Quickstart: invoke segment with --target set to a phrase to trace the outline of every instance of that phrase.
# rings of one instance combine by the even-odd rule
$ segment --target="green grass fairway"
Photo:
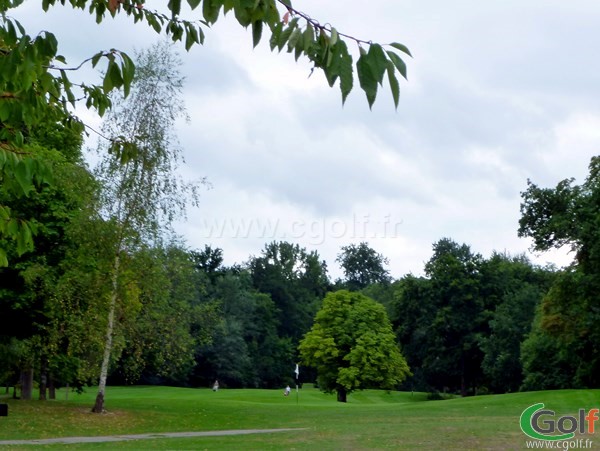
[[[441,401],[426,401],[426,394],[367,390],[350,395],[348,404],[337,403],[333,395],[326,395],[313,388],[301,389],[297,405],[295,392],[284,398],[282,390],[221,390],[215,393],[208,389],[190,389],[166,387],[108,387],[106,405],[108,413],[99,416],[89,412],[96,392],[92,389],[83,395],[69,394],[69,401],[64,401],[65,393],[58,391],[59,400],[46,402],[2,400],[9,403],[9,417],[0,417],[0,440],[170,432],[246,429],[308,428],[302,431],[226,437],[167,438],[128,442],[67,445],[12,446],[7,449],[150,449],[267,450],[271,449],[326,450],[418,449],[433,450],[456,449],[483,450],[526,449],[526,438],[520,430],[518,422],[521,412],[530,405],[542,402],[558,416],[575,413],[580,409],[600,408],[600,390],[566,390],[459,398]],[[600,432],[586,437],[594,441],[594,449],[600,449]]]

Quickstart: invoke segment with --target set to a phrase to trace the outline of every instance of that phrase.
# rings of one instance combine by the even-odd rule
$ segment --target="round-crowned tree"
[[[326,393],[337,392],[337,401],[346,402],[347,394],[359,389],[376,388],[390,390],[395,388],[411,373],[405,359],[402,355],[384,306],[359,293],[342,290],[326,295],[321,310],[317,313],[313,327],[305,336],[298,347],[303,364],[316,368],[319,387]]]

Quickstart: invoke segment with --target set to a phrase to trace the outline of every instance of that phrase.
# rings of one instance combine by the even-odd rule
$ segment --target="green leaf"
[[[180,14],[181,10],[181,0],[169,0],[168,4],[168,8],[171,12],[172,13],[172,17],[178,16]]]
[[[283,24],[282,22],[278,22],[271,30],[272,34],[270,40],[270,48],[272,52],[277,46],[278,41],[283,28]]]
[[[11,237],[15,239],[19,238],[18,237],[19,229],[18,221],[16,219],[12,218],[7,221],[6,233]]]
[[[412,57],[412,55],[408,48],[405,45],[398,43],[395,42],[390,44],[389,45],[399,50]]]
[[[373,77],[377,80],[380,85],[382,85],[384,76],[386,71],[387,67],[388,60],[384,51],[379,44],[371,44],[367,55],[368,59],[366,60],[373,73]]]
[[[103,52],[99,52],[94,55],[91,60],[92,64],[92,67],[95,67],[99,61],[102,56],[104,55]]]
[[[134,78],[135,74],[135,66],[133,62],[126,53],[121,52],[120,54],[122,59],[122,78],[124,90],[124,96],[127,97],[130,91],[130,88]]]
[[[9,117],[12,109],[10,104],[8,100],[7,99],[4,99],[0,100],[0,120],[1,122],[5,122]],[[0,167],[2,166],[0,163]]]
[[[16,166],[14,172],[14,176],[20,187],[24,195],[28,196],[31,190],[33,190],[32,178],[31,169],[32,164],[31,160],[21,160]]]
[[[54,57],[56,54],[58,47],[58,42],[54,34],[48,32],[44,32],[44,45],[46,53],[45,55],[47,56]]]
[[[329,46],[328,46],[324,48],[323,67],[327,68],[331,66],[333,59],[333,55]]]
[[[18,148],[22,148],[24,144],[24,138],[23,134],[21,130],[17,130],[14,135],[13,142],[14,145]]]
[[[370,107],[371,109],[376,97],[378,80],[374,77],[369,60],[368,54],[362,52],[357,63],[357,72],[361,88],[365,93]]]
[[[103,85],[102,87],[105,94],[111,91],[114,87],[113,79],[111,76],[111,72],[112,66],[116,65],[117,64],[112,61],[110,61],[108,67],[107,72],[104,76]]]
[[[221,5],[220,4],[215,7],[212,0],[203,0],[202,3],[203,12],[203,16],[206,21],[211,24],[216,22],[218,18]]]
[[[406,80],[407,78],[407,69],[406,65],[402,59],[395,53],[390,51],[386,51],[390,59],[394,65],[400,73]]]
[[[123,79],[119,65],[115,63],[114,63],[109,66],[107,74],[111,79],[112,84],[113,86],[118,88],[122,86],[123,84]]]
[[[397,110],[399,103],[400,89],[398,81],[395,75],[395,67],[392,62],[388,62],[388,66],[387,70],[388,80],[392,94],[394,102],[395,107]]]
[[[24,27],[19,22],[15,20],[14,23],[19,31],[19,32],[22,36],[26,34]]]
[[[192,47],[194,43],[198,43],[199,41],[198,34],[195,27],[191,24],[187,27],[186,32],[186,40],[185,47],[187,52]]]
[[[151,25],[155,32],[160,33],[162,29],[162,25],[161,24],[155,16],[156,15],[150,14],[146,14],[146,18],[149,25]]]
[[[27,223],[25,222],[20,222],[19,232],[17,234],[17,253],[20,255],[28,251],[33,250],[33,243],[32,232]]]
[[[97,2],[96,4],[95,2],[96,12],[96,23],[99,24],[101,23],[104,17],[104,13],[106,12],[107,6],[106,8],[106,3],[102,2]],[[116,11],[111,11],[110,13],[112,17],[114,17],[116,13]],[[90,9],[90,13],[94,12],[93,11],[91,6]]]
[[[296,43],[294,55],[296,61],[298,61],[299,57],[304,53],[304,45],[303,40],[298,40]]]
[[[253,21],[252,25],[253,47],[255,48],[259,43],[262,35],[263,22],[259,20],[260,21]]]
[[[7,267],[8,265],[8,260],[6,255],[6,251],[2,248],[0,248],[0,267]]]
[[[182,38],[184,30],[183,26],[178,22],[177,22],[172,21],[168,23],[167,30],[171,35],[172,41],[175,42],[179,41]]]
[[[340,40],[337,46],[340,48],[340,58],[341,56],[340,65],[339,75],[340,81],[340,88],[342,95],[342,104],[344,104],[346,99],[348,95],[351,91],[353,87],[353,83],[354,79],[353,74],[353,60],[351,55],[349,54],[346,43],[342,40]]]
[[[314,30],[313,26],[309,23],[308,23],[306,28],[303,34],[304,48],[304,53],[308,53],[313,44],[315,39]]]
[[[333,86],[335,82],[339,76],[341,71],[342,62],[343,58],[347,55],[347,49],[344,44],[339,40],[338,43],[334,45],[327,48],[327,60],[326,64],[323,68],[324,71],[330,86]]]
[[[294,18],[293,20],[289,22],[288,27],[282,31],[281,35],[279,36],[278,45],[277,45],[279,52],[288,41],[293,31],[297,28],[298,18]]]
[[[11,20],[9,19],[4,21],[5,27],[3,35],[4,42],[7,46],[11,47],[15,45],[17,41],[17,37],[16,30]]]
[[[192,10],[196,9],[200,3],[201,0],[187,0],[188,4]]]
[[[53,184],[54,182],[53,174],[50,166],[40,159],[37,158],[32,160],[32,169],[31,171],[36,184],[40,185],[45,184]]]
[[[226,14],[230,11],[235,7],[235,0],[224,0],[223,8],[224,10],[224,14]]]
[[[337,43],[339,35],[336,29],[332,27],[331,30],[330,45],[333,46]]]
[[[292,33],[288,41],[288,52],[290,52],[296,48],[299,41],[302,36],[302,32],[300,28],[296,28]]]
[[[10,217],[10,209],[9,207],[0,205],[0,230],[4,231],[5,229],[6,222]]]

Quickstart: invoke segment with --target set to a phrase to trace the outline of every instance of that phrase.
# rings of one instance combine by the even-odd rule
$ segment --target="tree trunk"
[[[21,400],[32,400],[33,392],[33,368],[29,368],[21,371]]]
[[[119,252],[115,256],[112,278],[112,292],[109,306],[108,319],[104,350],[104,354],[101,369],[97,396],[91,412],[100,413],[104,412],[104,397],[109,364],[112,350],[112,346],[114,326],[114,319],[118,293],[118,280],[120,260]]]
[[[54,380],[51,373],[49,373],[48,376],[48,383],[49,399],[54,400],[56,399],[56,390],[54,382]]]
[[[465,359],[464,352],[461,356],[461,396],[466,398],[467,394],[465,379]]]
[[[47,363],[46,358],[42,357],[41,361],[39,391],[39,400],[47,400]]]
[[[100,391],[100,388],[99,390],[96,397],[94,407],[92,408],[92,412],[97,413],[102,413],[104,410],[104,390]]]
[[[337,401],[340,402],[346,403],[347,401],[347,393],[346,389],[342,388],[338,388],[337,391]]]

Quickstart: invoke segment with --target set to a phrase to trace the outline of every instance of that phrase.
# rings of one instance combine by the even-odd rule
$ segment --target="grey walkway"
[[[5,445],[31,445],[62,444],[110,442],[151,439],[170,438],[198,437],[225,436],[255,434],[297,431],[305,430],[307,428],[283,428],[279,429],[255,429],[190,432],[157,433],[124,435],[104,436],[86,437],[68,437],[44,439],[24,440],[0,440],[0,446]]]

